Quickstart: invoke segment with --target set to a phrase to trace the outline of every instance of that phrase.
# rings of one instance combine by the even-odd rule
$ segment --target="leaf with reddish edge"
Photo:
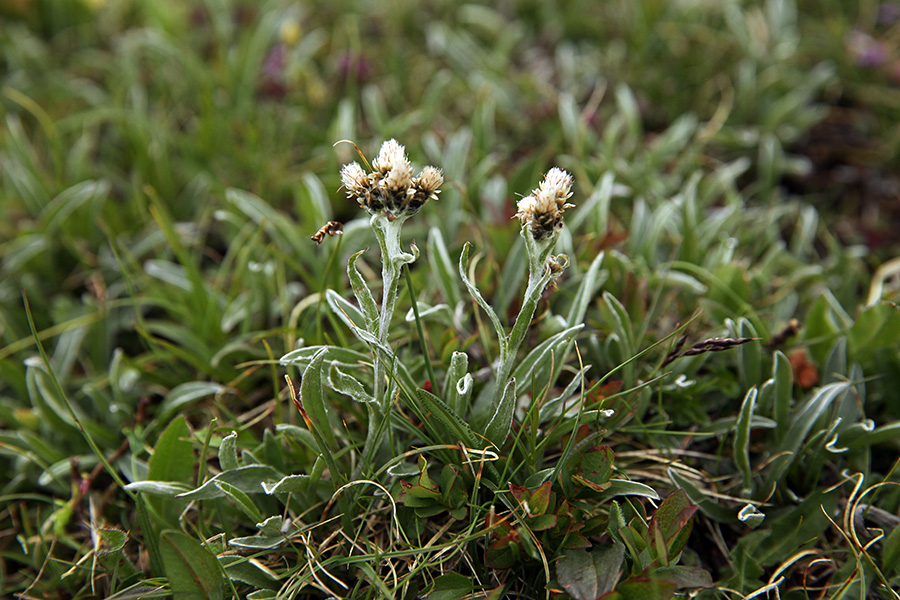
[[[531,514],[535,516],[541,515],[545,513],[549,507],[551,494],[551,482],[547,481],[539,487],[531,494],[530,505]]]
[[[682,551],[692,529],[691,519],[698,507],[691,504],[684,490],[679,489],[664,500],[657,510],[650,522],[650,526],[646,539],[649,546],[658,547],[656,540],[658,535],[665,541],[666,546],[664,554],[670,557],[675,557]]]

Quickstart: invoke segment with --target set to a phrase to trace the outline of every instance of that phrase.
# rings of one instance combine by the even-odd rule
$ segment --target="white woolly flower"
[[[425,167],[418,177],[413,177],[413,170],[403,145],[392,139],[383,143],[377,157],[372,162],[372,173],[367,173],[355,162],[344,166],[340,174],[349,198],[354,199],[371,214],[384,216],[390,220],[412,216],[430,199],[436,200],[443,177],[440,170],[431,166]]]
[[[368,185],[368,180],[366,174],[358,163],[353,162],[344,166],[341,170],[341,179],[343,187],[347,189],[348,193],[352,192],[356,193]]]
[[[572,194],[571,189],[573,182],[572,177],[564,170],[554,167],[545,176],[538,188],[533,190],[532,194],[521,199],[517,204],[518,211],[515,216],[519,218],[522,224],[528,226],[534,238],[538,240],[546,239],[562,227],[562,217],[565,209],[575,206],[565,202]]]

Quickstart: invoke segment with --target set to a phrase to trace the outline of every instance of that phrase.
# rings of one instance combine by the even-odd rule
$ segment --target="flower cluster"
[[[391,139],[383,143],[377,158],[372,162],[373,171],[367,174],[358,163],[354,162],[344,166],[341,171],[342,184],[346,190],[348,198],[355,200],[372,215],[380,214],[391,220],[412,216],[430,199],[436,200],[443,181],[442,172],[437,167],[427,166],[414,178],[412,167],[406,155],[404,147],[395,140]]]
[[[547,173],[537,189],[534,189],[530,195],[523,198],[517,204],[518,211],[515,216],[519,218],[521,223],[528,226],[535,240],[541,241],[548,238],[555,232],[562,228],[562,217],[565,209],[575,206],[566,202],[572,195],[571,189],[573,182],[572,176],[562,169],[554,167]]]

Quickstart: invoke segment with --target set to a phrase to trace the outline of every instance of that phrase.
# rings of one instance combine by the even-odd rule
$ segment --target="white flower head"
[[[391,220],[402,217],[406,218],[418,211],[429,199],[436,199],[443,181],[443,177],[439,169],[429,166],[425,167],[418,177],[413,177],[413,169],[403,146],[394,139],[390,139],[382,144],[378,155],[372,162],[372,172],[366,174],[356,162],[343,166],[341,173],[342,181],[349,197],[355,200],[372,215],[380,214]]]
[[[373,166],[376,171],[381,173],[384,177],[386,182],[386,187],[395,190],[408,183],[412,175],[412,168],[405,152],[405,148],[394,139],[390,139],[382,144],[378,156],[373,162]]]
[[[572,176],[562,169],[553,167],[545,176],[538,188],[534,189],[530,195],[523,198],[517,203],[518,211],[515,216],[519,218],[521,223],[527,226],[536,240],[545,240],[561,228],[563,222],[562,217],[565,209],[575,206],[565,201],[572,196],[571,190],[573,182]]]
[[[353,162],[344,166],[341,170],[341,179],[343,187],[350,192],[356,192],[362,189],[368,185],[368,180],[366,174],[358,163]]]

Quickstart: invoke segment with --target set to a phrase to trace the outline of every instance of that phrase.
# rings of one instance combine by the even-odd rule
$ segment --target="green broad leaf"
[[[300,348],[283,355],[279,360],[280,365],[293,365],[304,370],[319,351],[326,350],[325,358],[329,363],[349,368],[359,368],[371,365],[371,356],[354,350],[334,346],[319,345]]]
[[[713,584],[710,573],[703,569],[695,567],[683,566],[670,566],[656,569],[652,571],[652,578],[672,583],[679,589],[712,588]]]
[[[286,537],[283,535],[265,535],[260,534],[256,535],[234,538],[228,541],[229,546],[240,548],[245,548],[253,550],[266,550],[280,547],[286,543]]]
[[[893,531],[887,535],[882,544],[882,551],[881,566],[884,573],[890,576],[897,574],[900,570],[900,527],[894,527]]]
[[[551,495],[551,489],[552,485],[550,481],[546,481],[540,486],[532,492],[531,497],[529,502],[531,514],[535,516],[544,514],[547,510],[549,506]]]
[[[223,385],[213,382],[196,381],[181,384],[173,388],[166,397],[161,406],[159,420],[164,421],[168,420],[173,414],[183,411],[190,405],[198,400],[220,393],[225,389]]]
[[[523,393],[530,389],[533,380],[541,381],[549,370],[550,364],[555,361],[550,360],[551,352],[559,359],[559,353],[574,335],[583,328],[584,324],[577,324],[553,335],[533,348],[524,359],[517,363],[513,376],[519,383],[520,388],[516,394]]]
[[[537,516],[527,521],[528,528],[534,531],[543,531],[551,529],[558,524],[558,519],[557,515],[550,513],[546,513]]]
[[[224,481],[220,480],[215,482],[215,486],[226,496],[230,498],[244,514],[254,522],[258,522],[262,520],[262,515],[259,510],[246,493],[234,486]]]
[[[347,270],[353,292],[362,310],[366,330],[373,334],[377,333],[377,325],[379,318],[379,310],[372,294],[365,280],[356,267],[356,263],[359,258],[366,250],[361,250],[350,257],[348,264]]]
[[[448,407],[440,398],[420,388],[416,388],[416,393],[419,400],[429,412],[448,428],[450,435],[445,443],[455,443],[460,441],[468,447],[473,448],[481,448],[482,445],[478,442],[479,438],[465,421]]]
[[[376,401],[366,390],[363,384],[354,377],[341,371],[337,366],[332,364],[329,370],[329,382],[332,388],[339,393],[347,396],[359,403],[372,403]]]
[[[829,302],[826,296],[822,294],[813,304],[804,323],[804,337],[807,341],[810,352],[816,364],[823,364],[832,345],[834,337],[843,329],[833,309],[833,304]]]
[[[516,403],[516,379],[514,377],[507,383],[500,401],[496,407],[492,416],[485,429],[484,435],[489,440],[498,448],[502,447],[511,429]]]
[[[428,260],[432,273],[439,284],[445,300],[449,306],[454,307],[460,302],[461,297],[452,261],[441,232],[437,227],[432,227],[429,231],[427,243]]]
[[[284,423],[280,423],[276,425],[276,432],[287,432],[291,437],[296,438],[316,454],[321,454],[318,443],[312,433],[307,429],[296,425]]]
[[[878,353],[886,349],[896,350],[900,344],[900,307],[890,302],[881,302],[868,307],[859,315],[847,334],[848,350],[853,360],[862,362],[869,360]]]
[[[674,597],[677,585],[672,582],[644,577],[637,577],[619,584],[616,591],[620,594],[619,598],[623,600],[669,600]]]
[[[256,560],[234,555],[224,555],[218,559],[230,580],[241,582],[257,589],[264,589],[277,590],[280,586],[278,576],[271,570]]]
[[[359,340],[390,355],[391,351],[380,343],[375,335],[368,330],[366,323],[366,319],[361,311],[355,306],[342,297],[333,290],[329,289],[325,292],[327,302],[332,311],[354,334]]]
[[[247,595],[247,600],[277,600],[278,594],[276,590],[267,590],[258,590],[251,593]]]
[[[240,467],[236,448],[237,432],[233,432],[222,439],[218,453],[220,467],[222,471],[227,471]]]
[[[290,475],[271,485],[264,483],[262,485],[264,492],[268,495],[272,495],[278,493],[301,492],[308,489],[310,482],[310,476],[303,474],[298,474],[294,475]]]
[[[173,598],[177,600],[225,600],[225,582],[215,557],[198,541],[192,537],[178,531],[167,530],[162,532],[160,547],[166,575],[168,579]]]
[[[470,279],[468,273],[469,254],[472,246],[468,241],[464,246],[460,257],[458,270],[461,278],[468,292],[474,301],[486,312],[498,338],[502,340],[506,338],[506,334],[504,329],[497,314],[484,298],[481,293]]]
[[[614,452],[609,446],[596,446],[586,450],[581,454],[578,467],[580,472],[587,478],[596,483],[606,483],[613,474]]]
[[[615,479],[610,479],[607,483],[610,485],[596,498],[600,504],[618,496],[638,496],[650,498],[656,500],[660,499],[658,493],[649,486],[641,483],[632,481]]]
[[[125,545],[128,539],[127,534],[123,531],[118,529],[104,528],[94,530],[96,531],[95,543],[95,551],[99,554],[109,554],[121,552]]]
[[[188,484],[176,482],[162,481],[144,480],[127,484],[124,488],[130,491],[140,493],[156,496],[169,497],[173,498],[178,495],[190,491],[193,487]]]
[[[436,578],[433,587],[426,597],[430,600],[460,600],[473,592],[474,587],[471,579],[456,573],[447,573]]]
[[[660,554],[664,554],[671,558],[676,557],[683,549],[691,530],[691,518],[698,508],[696,505],[692,505],[685,491],[681,489],[674,492],[665,499],[655,513],[651,521],[647,536],[648,545],[656,547]],[[660,547],[658,543],[659,539],[663,541],[665,548]]]
[[[583,550],[568,550],[559,560],[556,565],[558,581],[574,600],[596,600],[615,589],[621,575],[625,552],[625,547],[619,542],[596,547],[590,552]]]
[[[842,381],[829,384],[820,388],[807,400],[797,408],[780,450],[794,454],[788,463],[796,459],[796,455],[813,426],[831,405],[840,397],[851,389],[851,383]]]
[[[609,275],[604,271],[601,275],[600,268],[603,264],[603,259],[607,257],[605,252],[600,252],[594,259],[587,271],[586,270],[571,305],[569,308],[569,313],[566,317],[566,322],[569,327],[575,327],[584,323],[584,317],[591,302],[597,294],[597,292],[604,283]]]
[[[751,387],[745,395],[736,425],[736,431],[733,446],[733,453],[735,464],[742,473],[744,490],[752,490],[752,468],[750,460],[750,437],[757,396],[757,387]]]
[[[160,437],[149,460],[148,478],[154,480],[188,483],[193,479],[195,459],[192,450],[191,435],[183,415],[171,422]]]
[[[303,175],[303,183],[309,199],[310,206],[312,210],[313,223],[324,224],[332,219],[332,209],[327,190],[320,179],[314,173],[308,172]]]
[[[185,418],[181,416],[172,421],[160,437],[149,460],[147,478],[152,481],[176,483],[190,485],[194,476],[195,460],[192,447],[190,430],[187,426]],[[147,502],[169,527],[177,524],[180,513],[184,506],[183,501],[178,501],[168,494],[153,494],[159,497],[149,497]]]
[[[338,444],[329,419],[322,382],[322,376],[323,362],[326,352],[323,347],[313,358],[304,371],[300,387],[300,402],[307,413],[315,429],[313,433],[317,440],[322,440],[320,446],[324,445],[323,450],[333,452],[337,452]]]
[[[264,493],[263,483],[272,484],[281,480],[284,476],[270,466],[256,464],[242,467],[216,475],[194,490],[181,494],[176,497],[191,501],[224,497],[226,494],[216,483],[223,482],[232,486],[245,493]]]

